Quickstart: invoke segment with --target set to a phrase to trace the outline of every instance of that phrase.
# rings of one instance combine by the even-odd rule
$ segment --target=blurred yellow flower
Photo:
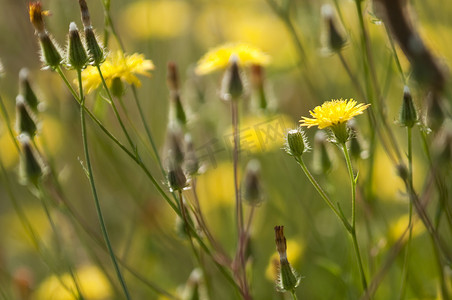
[[[292,266],[298,264],[304,253],[305,245],[297,241],[290,239],[286,241],[287,245],[287,258],[289,262],[290,262]],[[279,254],[275,251],[270,258],[266,269],[265,274],[266,278],[271,281],[276,281],[278,277],[279,273],[280,259]]]
[[[6,128],[2,128],[1,132],[0,133],[0,160],[4,167],[7,169],[17,165],[19,156],[18,151],[15,146],[13,141]]]
[[[390,239],[394,241],[400,238],[407,228],[409,223],[409,218],[408,214],[405,214],[390,224],[389,230],[389,234],[388,235]],[[422,222],[418,220],[413,223],[412,236],[414,238],[420,235],[425,231],[425,227],[423,226]],[[408,231],[407,232],[404,236],[403,240],[407,240],[409,236]]]
[[[210,73],[220,69],[224,69],[228,66],[231,55],[236,55],[238,58],[238,62],[240,66],[248,66],[253,64],[262,65],[267,65],[270,61],[270,57],[259,49],[251,45],[243,43],[228,43],[214,48],[210,50],[199,60],[195,71],[198,75],[202,75]]]
[[[157,1],[140,1],[130,4],[126,9],[122,16],[122,22],[127,29],[128,34],[134,37],[142,39],[153,38],[172,38],[180,35],[186,31],[188,27],[190,12],[190,7],[185,1],[173,0],[159,0]]]
[[[317,126],[322,129],[344,123],[356,116],[363,113],[363,111],[371,104],[358,104],[354,99],[346,100],[341,99],[339,100],[333,100],[324,103],[320,106],[315,107],[313,111],[310,111],[310,113],[313,118],[308,118],[304,117],[300,120],[301,126],[306,126],[309,128],[313,126]]]
[[[149,71],[154,69],[153,61],[145,59],[144,55],[135,53],[131,55],[127,55],[119,51],[110,54],[105,61],[100,67],[104,78],[108,87],[111,87],[113,80],[117,78],[130,84],[138,87],[141,86],[141,81],[134,75],[137,74],[143,75],[149,77],[150,75]],[[89,93],[100,86],[102,82],[96,67],[88,66],[82,73],[82,80],[85,90]]]
[[[197,190],[202,209],[208,213],[210,211],[222,207],[228,207],[234,205],[235,197],[233,186],[234,186],[233,175],[233,165],[229,162],[220,162],[216,167],[208,170],[198,177]]]
[[[240,151],[251,154],[276,150],[281,148],[285,141],[285,136],[288,130],[293,127],[293,121],[291,117],[281,114],[275,115],[246,116],[240,123]],[[232,126],[224,132],[223,136],[228,138],[228,146],[233,147],[233,141]]]
[[[104,274],[96,267],[92,266],[85,266],[77,271],[77,275],[81,291],[87,300],[104,300],[111,299],[112,295],[112,291],[108,281]],[[69,289],[70,289],[76,293],[76,289],[71,276],[68,274],[62,274],[59,279],[54,275],[48,278],[41,284],[36,292],[36,300],[74,300],[74,295],[63,286],[61,282]]]
[[[209,47],[225,41],[240,41],[248,43],[266,51],[272,58],[272,66],[285,68],[290,67],[297,63],[298,57],[291,42],[291,38],[283,24],[268,7],[263,6],[261,2],[255,0],[239,1],[208,1],[201,7],[194,24],[195,28],[193,33],[201,45],[205,47]],[[306,51],[310,51],[309,47]]]

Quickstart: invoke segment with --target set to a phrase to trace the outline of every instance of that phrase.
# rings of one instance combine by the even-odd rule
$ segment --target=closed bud
[[[170,91],[170,92],[179,90],[179,78],[177,69],[177,65],[173,62],[169,62],[167,66],[168,71],[167,72],[167,84]]]
[[[79,0],[79,4],[82,18],[81,17],[84,27],[89,27],[91,26],[90,15],[88,8],[88,7],[85,0]]]
[[[172,91],[170,95],[171,100],[170,107],[171,120],[175,120],[180,124],[184,126],[187,124],[187,120],[184,108],[183,107],[179,92],[175,91]]]
[[[41,59],[45,65],[53,69],[56,69],[61,64],[63,59],[61,55],[61,51],[57,45],[49,35],[45,32],[42,34],[38,35],[40,43],[42,56],[41,54]]]
[[[168,153],[171,152],[171,158],[176,164],[183,165],[185,155],[184,150],[184,142],[183,138],[184,138],[182,131],[179,125],[173,122],[168,127],[165,149]]]
[[[324,4],[321,9],[322,15],[326,24],[326,36],[328,47],[329,48],[334,51],[339,51],[345,46],[346,40],[342,35],[341,31],[339,30],[333,17],[333,9],[329,4]]]
[[[287,248],[286,239],[284,235],[284,226],[275,226],[275,236],[276,248],[280,257],[280,270],[279,277],[277,281],[277,287],[278,291],[284,292],[289,291],[293,292],[298,286],[300,284],[301,278],[292,267],[289,262],[287,258]]]
[[[261,181],[260,176],[261,167],[259,161],[253,158],[247,165],[243,182],[241,188],[243,191],[243,197],[246,202],[253,206],[258,205],[264,200],[263,189]]]
[[[314,139],[313,158],[313,165],[314,169],[317,173],[324,174],[328,174],[331,170],[333,165],[331,157],[327,147],[327,136],[325,132],[321,130],[316,132]]]
[[[309,147],[307,143],[305,134],[303,130],[299,127],[296,129],[290,130],[287,134],[285,148],[285,150],[288,154],[297,158],[301,156],[305,152],[309,150]]]
[[[365,153],[361,136],[359,135],[357,126],[356,125],[356,121],[353,119],[348,122],[348,123],[351,133],[351,137],[349,141],[349,148],[351,156],[354,160],[360,159],[366,156]]]
[[[191,176],[198,174],[199,168],[199,161],[195,151],[192,139],[190,135],[186,133],[185,138],[185,143],[186,147],[184,164],[186,173]]]
[[[24,68],[20,70],[19,75],[19,91],[28,106],[33,112],[37,112],[38,110],[38,106],[39,102],[31,86],[29,79],[29,73],[28,69]]]
[[[251,66],[251,81],[255,95],[255,98],[257,98],[258,106],[261,109],[265,110],[268,106],[264,83],[264,68],[259,65],[255,64]]]
[[[84,30],[85,34],[85,41],[87,49],[90,62],[91,65],[97,66],[101,65],[105,60],[105,56],[103,47],[100,45],[93,30],[91,26],[87,27],[86,26]]]
[[[404,92],[402,105],[401,107],[399,117],[399,122],[402,126],[411,128],[415,125],[418,120],[417,112],[416,111],[409,88],[405,85]]]
[[[406,181],[408,180],[408,176],[409,172],[407,166],[403,164],[400,164],[396,166],[397,175],[403,180]]]
[[[18,139],[22,146],[21,165],[21,173],[24,183],[31,183],[36,186],[43,174],[43,170],[42,169],[41,164],[38,160],[34,152],[30,143],[30,137],[26,134],[20,134]]]
[[[16,98],[16,127],[18,132],[20,133],[24,133],[28,134],[28,136],[32,138],[36,135],[37,127],[35,122],[33,118],[28,110],[24,97],[22,95],[18,95]]]
[[[244,91],[244,87],[238,63],[238,59],[237,55],[233,54],[229,60],[229,67],[225,72],[223,77],[221,89],[222,98],[227,101],[231,100],[237,102],[242,95]]]
[[[88,61],[88,57],[86,53],[85,49],[81,40],[79,32],[75,23],[71,21],[69,28],[69,40],[67,53],[68,55],[67,59],[70,67],[71,67],[77,70],[81,70],[86,67]]]
[[[182,169],[180,164],[178,163],[177,162],[174,156],[174,153],[170,150],[168,153],[168,163],[167,174],[168,184],[171,190],[174,191],[181,190],[187,186],[187,180],[185,175]]]

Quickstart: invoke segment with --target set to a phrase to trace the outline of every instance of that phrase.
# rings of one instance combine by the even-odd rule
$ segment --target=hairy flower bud
[[[225,72],[223,77],[221,89],[222,98],[227,101],[231,100],[237,102],[242,95],[244,91],[244,87],[238,63],[238,59],[237,55],[233,54],[229,60],[229,67]]]
[[[16,127],[18,132],[20,133],[24,133],[28,134],[29,137],[32,138],[36,135],[37,128],[36,123],[34,119],[28,110],[24,97],[22,95],[18,95],[16,98]]]
[[[327,34],[326,36],[328,47],[329,48],[334,51],[338,51],[342,49],[346,43],[346,39],[342,35],[341,31],[339,30],[333,17],[333,8],[328,4],[324,4],[321,9],[322,15],[326,24],[327,28],[326,27]]]
[[[411,128],[415,125],[418,120],[418,116],[412,98],[409,88],[405,85],[404,91],[403,100],[400,111],[399,118],[399,122],[402,126]]]
[[[35,154],[30,143],[30,137],[25,133],[20,135],[18,139],[22,146],[21,165],[21,174],[25,183],[31,183],[37,185],[39,181],[43,174],[43,170],[42,169],[41,164]]]
[[[254,159],[247,163],[244,179],[241,188],[243,191],[243,197],[245,201],[251,205],[258,205],[262,202],[264,198],[263,193],[263,189],[260,177],[260,173],[261,167],[259,161]]]
[[[39,102],[31,86],[29,79],[29,73],[28,69],[24,68],[20,70],[19,75],[19,91],[21,95],[23,95],[25,101],[28,106],[33,112],[37,112],[38,110],[38,106]]]
[[[296,157],[300,157],[304,153],[309,150],[309,147],[307,143],[305,134],[303,130],[299,127],[296,129],[290,130],[287,134],[285,147],[285,151],[290,155]]]
[[[78,70],[85,68],[88,61],[88,57],[86,53],[85,49],[81,40],[79,32],[75,23],[71,21],[69,28],[69,37],[68,52],[67,50],[68,56],[68,62],[71,67]]]
[[[287,258],[287,248],[286,239],[284,235],[284,226],[275,226],[275,236],[276,248],[280,257],[280,271],[279,278],[277,282],[277,289],[282,292],[289,291],[294,291],[298,286],[300,284],[301,278],[295,271],[290,264]]]

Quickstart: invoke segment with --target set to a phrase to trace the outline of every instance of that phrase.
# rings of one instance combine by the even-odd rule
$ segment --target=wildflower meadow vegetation
[[[52,0],[1,0],[0,27],[0,299],[41,300],[184,299],[452,299],[452,137],[450,64],[452,59],[452,2],[403,0]]]

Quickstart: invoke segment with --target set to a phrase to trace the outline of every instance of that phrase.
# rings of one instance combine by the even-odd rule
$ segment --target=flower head
[[[142,84],[135,74],[138,74],[150,77],[149,71],[154,69],[153,61],[145,59],[144,55],[135,53],[131,55],[127,55],[119,51],[115,53],[110,54],[105,62],[100,67],[104,78],[108,87],[111,87],[114,80],[119,79],[133,85],[138,87]],[[96,67],[89,66],[82,73],[82,78],[83,84],[86,89],[87,93],[91,92],[98,87],[102,82]]]
[[[43,16],[45,16],[49,15],[49,11],[43,11],[42,9],[42,5],[40,1],[36,1],[38,2],[30,2],[28,8],[29,8],[29,12],[30,22],[31,22],[38,33],[41,33],[45,31]]]
[[[195,72],[199,75],[207,74],[220,69],[225,69],[229,65],[231,56],[236,55],[238,59],[238,65],[242,67],[252,65],[267,65],[270,61],[270,57],[258,48],[244,43],[228,43],[212,49],[203,56],[198,62]]]
[[[310,111],[310,113],[313,118],[308,118],[304,117],[300,120],[301,126],[306,126],[309,128],[313,126],[317,126],[322,129],[345,123],[354,117],[362,113],[370,104],[358,104],[354,99],[346,100],[341,99],[339,100],[334,100],[328,101],[324,103],[320,106],[315,107],[313,111]]]

